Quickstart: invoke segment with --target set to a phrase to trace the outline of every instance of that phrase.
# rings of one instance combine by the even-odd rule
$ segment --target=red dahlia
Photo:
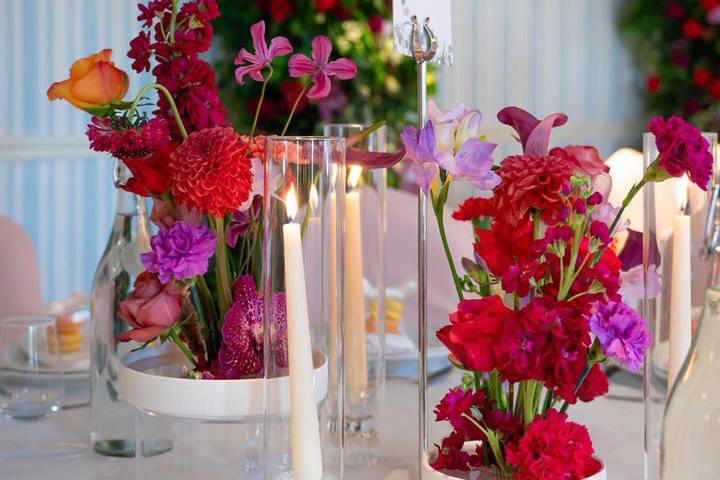
[[[251,164],[248,157],[248,147],[231,127],[212,127],[192,133],[171,155],[170,167],[173,184],[172,191],[175,199],[189,207],[216,217],[220,217],[235,210],[248,198],[252,182]]]
[[[521,156],[509,156],[502,161],[497,174],[501,177],[502,181],[494,190],[497,212],[505,216],[505,220],[512,225],[517,225],[526,215],[531,208],[541,211],[545,220],[556,217],[558,210],[564,208],[563,189],[569,187],[570,177],[578,168],[577,163],[568,158],[556,156],[541,156],[523,155]]]

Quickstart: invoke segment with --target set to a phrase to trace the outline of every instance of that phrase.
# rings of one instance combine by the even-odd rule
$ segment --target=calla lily
[[[518,134],[520,143],[522,144],[524,154],[531,155],[543,156],[547,154],[550,135],[552,128],[563,125],[567,122],[567,115],[560,113],[555,113],[548,116],[541,121],[528,112],[518,107],[508,107],[503,109],[498,113],[497,117],[500,122],[513,128]]]

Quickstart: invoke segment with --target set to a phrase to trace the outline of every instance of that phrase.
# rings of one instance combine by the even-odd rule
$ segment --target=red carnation
[[[661,77],[657,75],[650,75],[647,80],[647,84],[646,89],[647,87],[648,92],[653,93],[657,92],[660,88],[661,84]]]
[[[706,68],[701,67],[694,70],[692,76],[692,80],[693,84],[701,88],[702,88],[708,85],[712,79],[712,72]]]
[[[506,221],[512,225],[517,225],[528,213],[531,208],[541,211],[545,220],[556,218],[558,210],[564,208],[563,190],[569,186],[570,177],[578,168],[577,163],[571,159],[555,156],[539,156],[524,155],[520,156],[509,156],[503,160],[497,173],[503,181],[494,189],[497,211],[503,215]]]
[[[216,217],[220,217],[235,210],[248,198],[252,183],[251,164],[248,157],[248,146],[241,141],[237,133],[230,127],[212,127],[192,133],[171,155],[170,168],[173,182],[172,191],[176,199],[189,207]]]
[[[681,27],[682,35],[688,39],[697,39],[702,37],[704,32],[703,26],[696,20],[691,18],[687,20],[683,23]]]
[[[604,395],[608,392],[609,386],[608,379],[599,364],[595,364],[590,370],[587,376],[578,390],[577,397],[584,402],[589,402],[598,397]]]
[[[437,332],[437,336],[444,345],[450,350],[453,360],[472,370],[480,372],[487,372],[493,370],[496,365],[495,359],[492,353],[492,347],[499,337],[505,321],[515,314],[504,305],[500,296],[492,296],[481,299],[463,300],[458,305],[458,310],[450,315],[451,324],[444,327]]]
[[[546,413],[545,419],[538,415],[528,427],[524,435],[515,443],[509,443],[506,450],[507,462],[516,468],[515,480],[581,480],[596,474],[601,468],[600,462],[593,458],[594,450],[588,431],[585,427],[567,420],[567,415],[552,409]]]
[[[464,201],[452,215],[455,220],[462,221],[469,221],[483,217],[495,217],[495,211],[494,200],[490,198],[471,197]]]

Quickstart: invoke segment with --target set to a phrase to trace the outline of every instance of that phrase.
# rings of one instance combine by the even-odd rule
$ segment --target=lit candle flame
[[[356,165],[350,166],[348,177],[348,186],[351,188],[355,188],[359,181],[360,177],[362,173],[362,167]]]
[[[684,212],[686,209],[688,201],[688,176],[684,175],[678,178],[676,182],[676,201],[678,208],[680,212]]]
[[[310,207],[313,211],[318,209],[317,208],[319,203],[319,196],[317,190],[317,189],[314,184],[312,184],[310,189],[309,196],[309,203]]]
[[[290,221],[294,220],[297,214],[298,210],[298,205],[297,196],[293,185],[291,184],[289,189],[286,195],[285,200],[287,216]]]

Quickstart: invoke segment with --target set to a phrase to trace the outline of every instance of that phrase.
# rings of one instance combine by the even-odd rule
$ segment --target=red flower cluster
[[[476,467],[484,464],[481,445],[473,452],[464,451],[463,447],[467,441],[487,441],[486,437],[476,425],[464,415],[474,417],[473,407],[480,411],[482,415],[482,422],[490,429],[501,433],[506,441],[514,441],[522,434],[522,420],[509,413],[497,408],[493,401],[487,398],[485,391],[476,392],[459,388],[454,388],[447,393],[435,408],[436,421],[448,421],[453,428],[452,432],[442,440],[441,445],[435,445],[438,449],[437,458],[430,464],[434,468],[440,470],[444,469],[466,471],[471,467]]]
[[[195,209],[203,213],[207,213],[215,217],[221,217],[235,210],[248,198],[252,182],[251,165],[248,156],[248,147],[231,127],[212,127],[192,133],[171,155],[170,166],[172,182],[172,193],[178,202],[186,205],[190,210]]]
[[[593,475],[601,469],[601,463],[593,458],[594,450],[588,431],[585,427],[567,420],[567,416],[551,408],[542,419],[539,415],[527,428],[526,432],[517,442],[507,444],[507,462],[516,468],[515,479],[520,480],[581,480]]]
[[[243,144],[247,145],[249,158],[258,158],[264,162],[266,157],[266,137],[263,135],[256,135],[251,138],[245,135],[241,135],[240,140]]]
[[[227,113],[219,98],[213,70],[209,64],[199,58],[199,54],[209,50],[214,31],[210,21],[220,16],[216,0],[193,0],[182,4],[173,23],[171,0],[152,0],[147,5],[139,4],[140,14],[137,19],[142,22],[142,30],[130,43],[129,57],[135,60],[131,66],[138,72],[150,69],[150,60],[154,57],[158,64],[151,70],[159,82],[170,91],[177,105],[185,128],[190,132],[226,123]],[[167,120],[176,139],[181,139],[169,102],[160,94],[156,113]],[[174,34],[170,35],[171,23],[176,26]]]
[[[93,117],[88,127],[86,134],[90,142],[90,149],[99,152],[106,152],[121,160],[129,158],[141,158],[146,156],[157,149],[161,149],[167,146],[170,140],[169,130],[166,122],[160,118],[153,118],[137,129],[131,127],[124,118],[102,117]]]

